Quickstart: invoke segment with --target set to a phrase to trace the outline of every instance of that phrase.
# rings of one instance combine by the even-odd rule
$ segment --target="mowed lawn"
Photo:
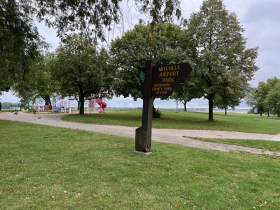
[[[208,118],[208,113],[202,112],[184,112],[182,111],[177,113],[174,111],[162,111],[163,116],[160,118],[153,119],[153,128],[189,129],[216,130],[233,131],[255,133],[276,134],[280,133],[280,118],[273,116],[269,117],[265,116],[261,117],[259,115],[255,121],[255,114],[244,114],[230,113],[226,116],[222,113],[214,113],[214,121],[209,123]],[[141,126],[142,114],[142,110],[129,110],[127,111],[108,111],[108,113],[102,114],[88,114],[82,115],[74,114],[68,115],[62,118],[62,120],[69,121],[81,122],[85,123],[104,124],[113,125],[136,126]]]
[[[17,122],[0,120],[0,209],[216,209],[280,209],[280,161],[279,157],[233,152],[223,152],[190,148],[184,146],[161,143],[152,143],[152,155],[134,155],[134,139],[77,130]]]

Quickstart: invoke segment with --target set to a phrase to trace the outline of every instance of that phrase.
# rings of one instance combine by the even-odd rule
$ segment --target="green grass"
[[[133,154],[134,146],[134,139],[63,128],[0,120],[1,135],[0,146],[0,209],[175,209],[207,209],[280,209],[280,159],[276,157],[233,152],[227,153],[217,151],[189,148],[184,146],[161,143],[152,143],[152,155],[137,155]]]
[[[209,123],[208,118],[208,113],[196,112],[181,112],[177,113],[174,111],[162,111],[163,115],[162,117],[153,120],[153,128],[189,129],[214,130],[234,131],[254,133],[276,134],[280,133],[280,118],[272,116],[270,117],[262,116],[264,117],[258,117],[255,121],[255,115],[230,113],[226,116],[222,113],[214,113],[214,121]],[[128,111],[114,112],[110,112],[106,114],[91,114],[79,115],[75,114],[64,116],[62,119],[66,121],[71,121],[87,123],[102,124],[115,125],[134,126],[138,127],[141,126],[142,118],[142,110],[130,110]]]
[[[16,110],[6,109],[2,109],[1,108],[0,113],[3,112],[12,112]]]
[[[207,138],[193,137],[189,137],[189,138],[207,142],[222,143],[226,144],[242,146],[247,147],[255,148],[272,151],[275,152],[279,152],[280,150],[280,142],[274,141],[257,140],[233,139],[215,139]]]

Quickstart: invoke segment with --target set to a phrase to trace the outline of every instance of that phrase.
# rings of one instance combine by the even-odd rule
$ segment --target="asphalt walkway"
[[[226,152],[231,150],[248,152],[258,154],[264,154],[275,155],[280,156],[280,153],[276,153],[269,151],[263,151],[262,149],[258,149],[246,147],[231,145],[219,143],[205,142],[197,140],[191,139],[191,137],[213,138],[236,139],[266,140],[271,141],[280,141],[280,135],[259,134],[238,132],[219,131],[207,130],[190,130],[168,129],[162,129],[152,128],[152,141],[161,142],[184,145],[190,147],[194,147],[204,149],[210,149],[222,151]],[[17,116],[9,112],[4,112],[0,114],[0,120],[9,120],[25,122],[51,126],[68,128],[84,130],[103,133],[107,134],[127,137],[131,138],[135,138],[135,131],[136,127],[117,126],[82,123],[62,121],[60,118],[66,114],[34,114],[19,112]]]

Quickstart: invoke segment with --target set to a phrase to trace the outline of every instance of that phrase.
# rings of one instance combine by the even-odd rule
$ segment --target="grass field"
[[[276,134],[280,133],[280,118],[272,116],[270,117],[262,116],[264,117],[258,117],[255,121],[255,115],[230,113],[226,116],[222,113],[214,113],[214,121],[209,123],[208,118],[208,113],[198,112],[181,112],[177,113],[174,111],[162,111],[163,115],[162,117],[153,120],[153,128],[158,128],[191,129],[214,130],[236,131],[243,132],[255,133]],[[66,117],[61,118],[66,121],[71,121],[87,123],[104,124],[113,125],[136,126],[141,126],[142,112],[141,110],[130,110],[128,111],[112,111],[106,114],[95,114],[75,115],[75,114],[64,116]]]
[[[112,136],[85,131],[0,120],[1,133],[0,144],[0,209],[175,209],[280,209],[280,158],[276,157],[233,152],[227,153],[217,151],[205,150],[176,145],[161,143],[152,143],[152,155],[137,155],[133,154],[134,146],[134,139]]]
[[[6,109],[2,109],[1,108],[0,113],[3,112],[12,112],[16,110]]]

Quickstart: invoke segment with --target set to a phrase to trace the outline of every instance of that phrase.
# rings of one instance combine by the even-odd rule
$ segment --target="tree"
[[[234,70],[231,72],[226,72],[219,76],[218,77],[217,84],[218,82],[218,87],[216,91],[216,96],[214,101],[214,105],[220,109],[225,109],[225,115],[227,115],[227,110],[230,106],[233,109],[240,104],[241,99],[245,98],[246,94],[250,90],[250,86],[243,75],[240,75],[238,71],[234,72]]]
[[[186,105],[187,103],[188,102],[193,98],[189,97],[189,92],[186,86],[182,85],[181,84],[178,88],[178,86],[176,87],[177,91],[174,91],[171,97],[171,99],[175,99],[175,100],[180,102],[183,103],[184,107],[184,111],[187,111]]]
[[[96,41],[99,38],[105,41],[104,29],[108,28],[109,32],[114,24],[118,24],[124,15],[120,7],[120,3],[124,0],[92,0],[82,1],[60,0],[52,1],[54,0],[36,0],[37,16],[42,20],[44,19],[48,26],[56,27],[58,36],[62,38],[68,37],[66,32],[78,30],[86,37]],[[148,14],[152,19],[152,23],[153,25],[158,22],[164,20],[170,21],[174,15],[179,19],[181,17],[180,0],[162,0],[158,1],[142,0],[132,0],[135,4],[136,8],[142,13]]]
[[[213,109],[215,105],[214,103],[216,100],[216,105],[221,105],[223,100],[228,103],[236,98],[236,94],[232,94],[232,98],[228,93],[223,90],[228,89],[229,92],[235,91],[230,85],[231,83],[222,82],[221,78],[225,77],[228,79],[238,76],[240,83],[246,83],[251,80],[258,68],[255,64],[255,60],[257,57],[257,48],[246,49],[246,40],[242,35],[243,30],[238,20],[236,14],[228,12],[223,4],[222,0],[205,0],[202,5],[199,12],[191,14],[188,24],[188,29],[185,35],[186,39],[193,43],[195,47],[192,57],[194,62],[193,67],[201,79],[200,84],[204,90],[203,97],[209,101],[209,121],[213,121]],[[246,86],[246,84],[242,84],[242,88]],[[228,99],[222,99],[225,95]]]
[[[182,84],[178,84],[173,93],[171,97],[171,99],[174,99],[180,101],[184,106],[184,111],[187,111],[186,104],[187,106],[187,102],[188,102],[195,98],[199,98],[202,96],[201,93],[202,92],[200,88],[200,87],[197,86],[197,84],[199,80],[196,76],[195,78],[195,74],[193,71],[189,79],[186,83]]]
[[[117,96],[123,95],[125,97],[131,96],[135,99],[143,97],[142,93],[143,89],[141,86],[138,76],[138,70],[144,67],[146,60],[155,60],[156,65],[164,65],[183,62],[187,59],[187,54],[180,49],[178,39],[182,31],[180,26],[174,24],[162,23],[163,22],[156,24],[153,29],[150,24],[146,25],[140,24],[135,26],[133,30],[126,32],[123,36],[112,41],[110,49],[110,54],[112,58],[112,68],[116,70],[116,79],[114,83],[114,91]]]
[[[269,116],[270,108],[265,106],[265,104],[264,102],[268,96],[269,91],[273,89],[276,84],[280,81],[278,78],[274,77],[275,78],[269,78],[266,83],[263,81],[259,82],[257,87],[254,93],[254,95],[256,102],[256,107],[257,107],[261,117],[263,112],[267,112],[269,118]]]
[[[0,91],[8,91],[13,84],[18,81],[27,80],[26,75],[30,68],[30,63],[36,58],[40,55],[40,48],[46,46],[38,32],[37,28],[34,25],[32,17],[33,10],[29,6],[29,1],[4,0],[0,0],[0,64],[1,68],[0,75]]]
[[[109,58],[105,49],[98,50],[90,41],[81,35],[74,34],[74,35],[68,37],[65,44],[62,43],[56,51],[56,62],[53,64],[52,71],[53,78],[57,81],[60,88],[60,93],[62,97],[74,97],[80,101],[80,114],[84,114],[84,102],[85,98],[90,97],[95,97],[96,94],[97,96],[102,88],[104,94],[108,93],[107,97],[111,95],[110,88],[113,80],[113,76],[110,72],[107,63]]]
[[[37,99],[42,99],[45,101],[45,105],[51,105],[51,97],[55,96],[55,94],[58,90],[57,83],[52,79],[51,72],[51,64],[54,59],[54,53],[46,53],[45,55],[41,55],[39,58],[35,59],[30,68],[31,71],[27,72],[28,82],[24,80],[15,83],[12,88],[13,92],[15,92],[16,96],[21,99],[21,103],[26,105],[30,103],[34,104]]]
[[[104,32],[107,28],[110,31],[115,24],[118,24],[124,15],[120,7],[120,3],[124,0],[91,0],[83,1],[79,0],[75,1],[69,0],[0,0],[0,63],[1,67],[0,78],[0,91],[8,91],[11,85],[15,82],[24,80],[28,82],[28,78],[24,77],[29,70],[30,61],[39,56],[39,52],[42,45],[42,38],[39,34],[37,29],[34,25],[35,18],[40,21],[44,21],[49,27],[57,28],[57,34],[62,40],[66,40],[69,32],[78,31],[82,33],[90,39],[96,42],[98,38],[103,42],[105,38]],[[141,0],[135,0],[136,5],[138,5],[138,10],[143,13],[149,14],[152,18],[152,22],[155,23],[161,20],[171,20],[174,15],[179,19],[181,15],[180,4],[180,0],[163,0],[159,1]]]
[[[264,102],[265,106],[266,107],[271,110],[275,113],[276,113],[279,118],[280,114],[280,82],[278,81],[275,85],[269,92],[267,96],[267,97]]]

